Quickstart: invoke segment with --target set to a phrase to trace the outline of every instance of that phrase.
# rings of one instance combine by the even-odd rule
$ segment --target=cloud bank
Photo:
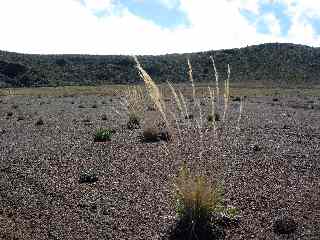
[[[16,0],[0,0],[0,49],[4,50],[27,53],[57,54],[66,53],[97,54],[158,54],[190,52],[241,47],[249,45],[270,42],[290,42],[318,47],[320,38],[320,26],[317,21],[320,17],[320,2],[309,0],[300,1],[296,0],[216,0],[152,0],[169,11],[174,11],[182,13],[186,16],[188,22],[182,22],[170,27],[156,22],[149,18],[134,13],[130,6],[138,7],[150,0],[30,0],[26,1]],[[165,9],[160,13],[165,15]]]

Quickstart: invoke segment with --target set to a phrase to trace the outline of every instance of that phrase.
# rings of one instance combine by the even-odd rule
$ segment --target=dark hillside
[[[213,66],[208,56],[213,55],[222,80],[226,76],[227,64],[231,65],[232,82],[259,82],[282,86],[301,84],[311,85],[320,83],[320,49],[301,45],[272,43],[273,44],[264,44],[238,49],[233,49],[184,54],[171,54],[159,56],[140,56],[139,58],[143,66],[158,83],[168,80],[175,82],[182,82],[187,80],[187,69],[186,58],[190,57],[193,69],[195,81],[208,81],[214,78]],[[55,86],[64,85],[93,85],[113,83],[117,84],[134,83],[140,81],[132,58],[128,56],[116,56],[110,55],[106,56],[86,55],[38,55],[22,54],[0,51],[0,87],[7,87]]]

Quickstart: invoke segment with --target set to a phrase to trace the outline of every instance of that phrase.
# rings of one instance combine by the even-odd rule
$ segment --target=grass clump
[[[111,141],[112,136],[115,132],[114,130],[107,128],[105,129],[98,129],[95,134],[94,137],[94,142],[102,142]]]
[[[127,128],[131,130],[140,128],[140,119],[137,115],[133,114],[131,115],[129,115],[129,119],[127,123]]]
[[[212,222],[213,214],[222,210],[222,194],[220,189],[211,184],[211,182],[205,177],[201,175],[193,175],[186,166],[183,166],[175,180],[176,204],[176,211],[179,218],[179,226],[176,230],[176,236],[180,239],[216,239],[218,233],[216,227]]]
[[[126,106],[129,119],[127,125],[128,129],[135,129],[140,127],[140,120],[143,119],[145,109],[145,103],[147,102],[146,95],[143,88],[141,87],[130,87],[132,88],[128,88],[125,92],[125,106]]]

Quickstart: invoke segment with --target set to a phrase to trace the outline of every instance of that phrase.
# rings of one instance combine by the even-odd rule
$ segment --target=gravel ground
[[[232,102],[229,109],[228,120],[224,125],[220,124],[216,136],[211,128],[203,134],[203,143],[199,140],[199,135],[190,130],[183,130],[179,148],[175,143],[145,143],[140,141],[141,129],[131,130],[126,129],[126,116],[120,117],[113,109],[119,109],[119,98],[115,97],[88,96],[68,97],[2,97],[0,103],[0,146],[1,150],[0,173],[0,239],[158,239],[167,240],[176,223],[172,190],[173,179],[184,160],[191,166],[198,166],[214,181],[219,181],[225,188],[225,205],[232,205],[240,210],[239,222],[224,227],[225,235],[224,239],[320,239],[320,99],[315,97],[279,97],[275,100],[271,97],[253,97],[247,98],[240,131],[235,129],[238,115],[239,102]],[[99,127],[110,127],[116,130],[110,142],[102,143],[95,143],[92,136]],[[276,231],[278,225],[285,218],[297,228],[288,234],[281,234]],[[36,124],[40,117],[44,125]],[[102,120],[103,114],[107,114],[107,120]],[[202,158],[198,157],[201,149],[203,150]]]

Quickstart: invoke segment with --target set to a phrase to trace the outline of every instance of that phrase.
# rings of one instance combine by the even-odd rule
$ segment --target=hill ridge
[[[320,68],[320,48],[290,43],[266,43],[262,44],[238,48],[206,51],[194,53],[155,55],[143,55],[138,57],[142,65],[157,82],[164,82],[168,79],[172,82],[187,82],[187,67],[186,60],[189,56],[193,69],[194,77],[197,82],[205,82],[214,79],[214,72],[209,56],[214,57],[221,79],[226,78],[227,64],[231,65],[231,80],[236,83],[256,82],[281,86],[304,84],[310,85],[319,84]],[[78,85],[123,84],[141,82],[135,68],[135,63],[132,57],[127,55],[91,55],[69,54],[28,54],[0,51],[0,87],[26,87],[49,86]]]

